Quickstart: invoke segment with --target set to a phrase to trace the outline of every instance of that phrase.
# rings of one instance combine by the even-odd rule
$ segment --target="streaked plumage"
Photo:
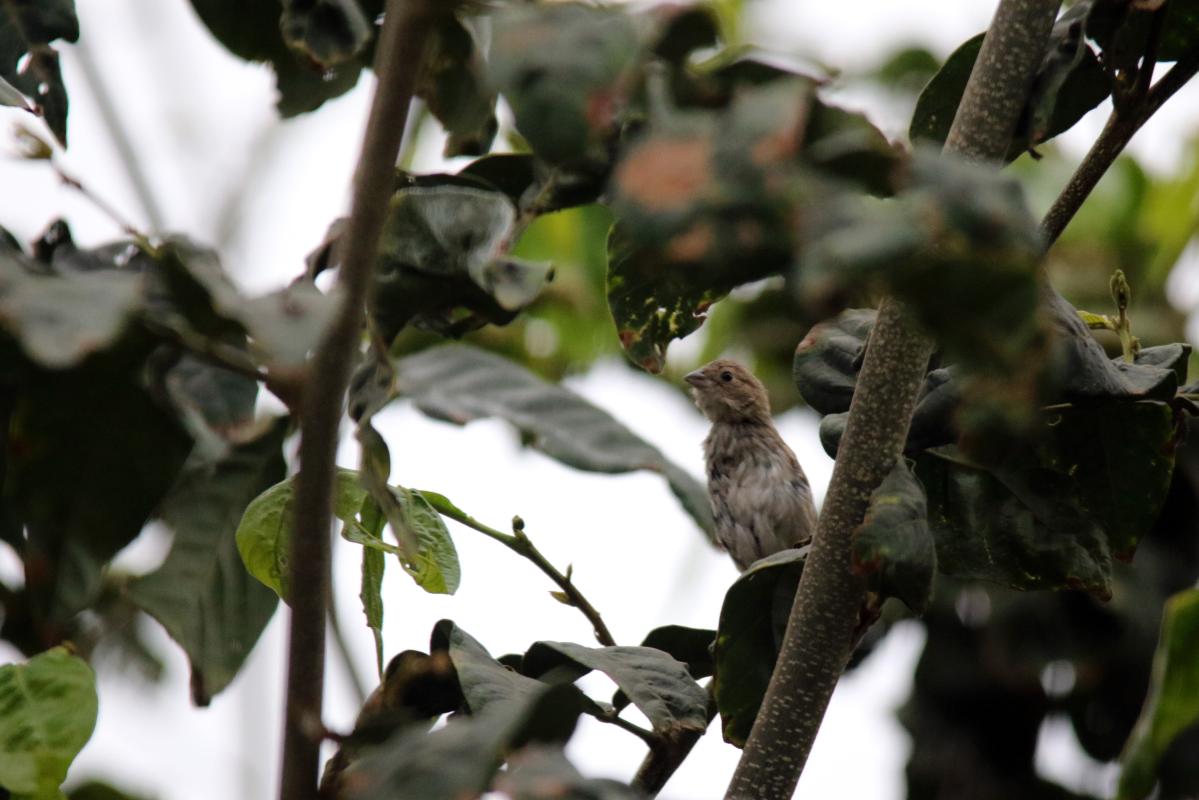
[[[756,560],[790,547],[799,547],[809,542],[817,524],[809,483],[796,457],[774,427],[765,387],[747,370],[735,361],[720,359],[686,375],[697,406],[713,424],[704,444],[710,497],[718,539],[742,571]]]

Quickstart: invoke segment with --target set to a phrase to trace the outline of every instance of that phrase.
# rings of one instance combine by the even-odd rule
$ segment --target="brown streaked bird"
[[[754,561],[788,548],[808,544],[816,527],[816,513],[808,480],[795,455],[775,429],[765,388],[746,368],[733,360],[719,359],[686,375],[696,404],[713,425],[704,442],[709,490],[717,537],[742,572]]]

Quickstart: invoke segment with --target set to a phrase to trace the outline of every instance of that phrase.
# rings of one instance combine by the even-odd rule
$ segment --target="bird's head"
[[[770,419],[769,400],[764,386],[741,364],[727,359],[719,359],[686,375],[685,380],[692,388],[692,394],[696,404],[706,417],[713,422],[728,422]]]

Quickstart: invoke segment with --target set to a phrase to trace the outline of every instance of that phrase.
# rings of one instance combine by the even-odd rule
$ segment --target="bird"
[[[742,572],[759,559],[789,548],[801,547],[810,542],[818,520],[809,483],[796,456],[777,431],[772,418],[766,389],[750,371],[734,360],[718,359],[684,376],[696,405],[713,425],[704,442],[709,497],[715,524],[716,538]]]

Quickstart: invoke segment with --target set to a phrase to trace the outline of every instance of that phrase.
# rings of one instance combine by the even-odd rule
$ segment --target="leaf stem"
[[[707,686],[708,702],[706,712],[707,723],[703,731],[685,731],[675,738],[664,737],[657,745],[651,743],[649,751],[639,768],[631,784],[633,788],[638,789],[652,797],[657,795],[689,755],[716,716],[718,711],[714,693],[714,682],[710,680]]]
[[[348,227],[339,244],[341,305],[309,365],[299,404],[301,431],[300,460],[290,561],[292,585],[306,588],[292,597],[280,800],[317,800],[318,784],[321,721],[325,664],[326,612],[330,587],[332,498],[335,456],[349,375],[361,338],[365,308],[369,302],[377,250],[393,186],[395,164],[434,13],[441,7],[432,0],[388,0],[375,58],[376,87],[355,174]]]
[[[548,561],[524,532],[524,524],[520,517],[513,517],[513,534],[506,534],[481,522],[450,503],[442,502],[436,494],[429,491],[422,494],[439,513],[487,536],[527,559],[558,585],[568,600],[568,604],[578,609],[592,625],[595,637],[603,646],[616,646],[616,642],[597,609],[587,599],[572,581],[570,567],[564,575]]]
[[[1158,109],[1199,71],[1199,46],[1187,53],[1155,84],[1145,93],[1140,101],[1126,113],[1114,109],[1104,128],[1046,215],[1041,226],[1046,250],[1056,241],[1103,176],[1136,133]],[[1145,65],[1151,74],[1152,65]]]

